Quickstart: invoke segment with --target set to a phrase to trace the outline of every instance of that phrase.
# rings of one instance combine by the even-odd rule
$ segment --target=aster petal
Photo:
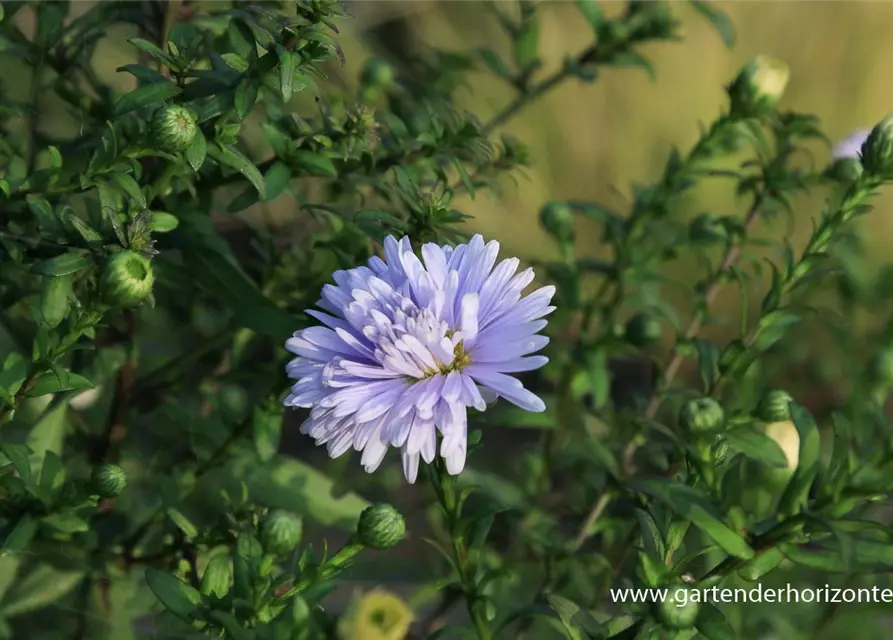
[[[508,401],[525,410],[533,412],[540,412],[545,411],[545,404],[539,397],[524,388],[522,383],[516,379],[501,373],[493,371],[484,365],[473,365],[466,366],[466,372],[479,383],[489,388]]]

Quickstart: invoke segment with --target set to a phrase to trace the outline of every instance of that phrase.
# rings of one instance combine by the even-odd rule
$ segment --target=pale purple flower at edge
[[[518,273],[519,260],[511,257],[496,264],[499,244],[476,235],[468,243],[454,247],[424,244],[421,261],[413,252],[409,239],[385,238],[385,260],[374,256],[366,265],[333,274],[335,285],[325,285],[318,306],[326,312],[306,311],[324,325],[302,329],[286,342],[286,348],[298,356],[286,366],[288,376],[296,380],[284,405],[311,409],[300,430],[326,446],[331,457],[340,456],[351,448],[362,452],[361,462],[367,472],[376,471],[390,446],[401,448],[404,475],[410,483],[416,480],[420,459],[430,464],[437,453],[437,433],[442,434],[441,451],[448,473],[456,475],[464,468],[467,449],[467,408],[485,411],[487,404],[501,397],[527,411],[544,412],[546,404],[509,374],[537,369],[548,363],[547,357],[531,355],[548,344],[548,338],[538,334],[545,326],[555,288],[547,285],[522,298],[522,292],[535,278],[531,268]]]
[[[861,129],[852,133],[838,143],[834,148],[832,152],[832,157],[836,160],[844,158],[859,158],[861,154],[861,149],[871,132],[871,129]]]

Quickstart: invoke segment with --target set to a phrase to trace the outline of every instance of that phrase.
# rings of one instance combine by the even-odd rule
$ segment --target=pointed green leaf
[[[182,619],[190,621],[197,617],[203,607],[203,599],[200,592],[174,576],[168,573],[151,568],[148,568],[145,575],[148,585],[159,601],[173,614]]]
[[[73,250],[52,258],[35,263],[31,270],[35,274],[53,277],[69,275],[82,270],[92,265],[89,252],[85,250]]]
[[[0,616],[9,618],[43,608],[54,603],[64,596],[80,583],[84,576],[84,572],[63,572],[44,564],[37,567],[26,576],[9,593],[0,607]]]
[[[722,522],[716,510],[705,495],[696,489],[664,478],[644,478],[629,481],[630,488],[653,497],[672,509],[680,516],[689,520],[728,553],[742,559],[748,560],[754,556],[754,552],[745,539]]]
[[[183,92],[179,87],[169,82],[158,82],[139,87],[133,91],[122,96],[117,102],[115,106],[115,114],[119,116],[142,108],[159,104],[171,99]]]
[[[239,171],[256,189],[261,199],[266,198],[266,185],[263,176],[252,162],[233,147],[212,143],[207,148],[208,155],[221,164]]]
[[[47,372],[39,376],[25,394],[29,397],[34,397],[66,391],[92,389],[93,385],[89,380],[78,374],[60,369],[61,370]]]

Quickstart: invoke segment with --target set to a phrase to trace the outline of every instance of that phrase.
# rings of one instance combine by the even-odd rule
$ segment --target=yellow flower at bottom
[[[408,634],[413,618],[413,613],[404,601],[396,595],[386,590],[375,589],[357,598],[346,613],[338,622],[338,635],[340,640],[403,640]]]

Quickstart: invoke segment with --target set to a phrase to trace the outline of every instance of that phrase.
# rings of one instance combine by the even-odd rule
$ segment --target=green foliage
[[[642,45],[679,39],[681,22],[704,17],[731,47],[736,33],[727,17],[708,3],[631,2],[618,14],[588,0],[574,3],[593,40],[551,74],[542,72],[539,19],[549,4],[488,5],[509,40],[505,50],[435,51],[419,60],[368,59],[354,84],[343,78],[338,26],[350,18],[335,1],[194,2],[97,2],[75,16],[69,1],[3,3],[0,56],[29,73],[29,89],[0,94],[0,638],[222,638],[251,640],[404,638],[411,607],[392,594],[371,592],[343,606],[346,585],[399,583],[415,590],[413,638],[736,638],[818,638],[839,620],[838,606],[816,601],[768,610],[756,604],[698,599],[714,586],[821,587],[889,587],[893,547],[887,503],[893,487],[891,421],[883,409],[893,384],[890,269],[871,279],[861,271],[858,219],[870,212],[868,200],[893,178],[893,120],[885,119],[869,135],[861,155],[818,169],[800,161],[822,135],[815,118],[779,108],[789,71],[779,62],[760,56],[729,81],[725,108],[688,151],[673,149],[655,184],[635,186],[627,213],[586,201],[534,203],[560,257],[536,265],[538,276],[557,285],[548,366],[524,383],[547,401],[547,412],[530,416],[503,403],[470,417],[470,467],[451,477],[439,459],[425,470],[432,487],[396,488],[389,467],[362,477],[334,460],[282,451],[296,425],[282,407],[286,338],[313,320],[305,314],[333,273],[368,260],[389,233],[419,242],[457,243],[467,236],[456,198],[494,192],[531,160],[523,143],[496,131],[529,104],[566,81],[595,82],[601,73],[631,67],[655,73]],[[467,73],[487,73],[514,88],[516,98],[488,118],[464,112],[458,92]],[[128,59],[118,69],[133,88],[117,90],[96,74],[97,45],[122,24],[129,30]],[[741,215],[707,211],[686,219],[696,185],[723,179],[747,202]],[[804,247],[795,250],[776,223],[784,215],[808,218],[800,197],[809,191],[826,198]],[[720,290],[738,290],[742,309],[730,341],[705,338]],[[583,222],[601,227],[607,260],[582,257],[573,227]],[[621,601],[614,590],[625,586],[675,590],[663,601]],[[77,117],[78,129],[63,136],[44,126],[48,113],[63,106]],[[257,212],[282,199],[295,202],[287,224],[259,224]],[[628,385],[617,375],[623,358],[647,367],[653,385]],[[683,284],[667,275],[687,257],[696,257],[699,282]],[[852,606],[865,630],[882,619],[865,603]],[[821,360],[811,344],[830,334],[833,353]],[[520,445],[522,429],[539,437],[536,446]],[[688,309],[670,304],[681,285]],[[755,236],[763,224],[773,231],[765,242]],[[866,311],[878,326],[858,325]],[[347,540],[330,553],[325,540]]]

